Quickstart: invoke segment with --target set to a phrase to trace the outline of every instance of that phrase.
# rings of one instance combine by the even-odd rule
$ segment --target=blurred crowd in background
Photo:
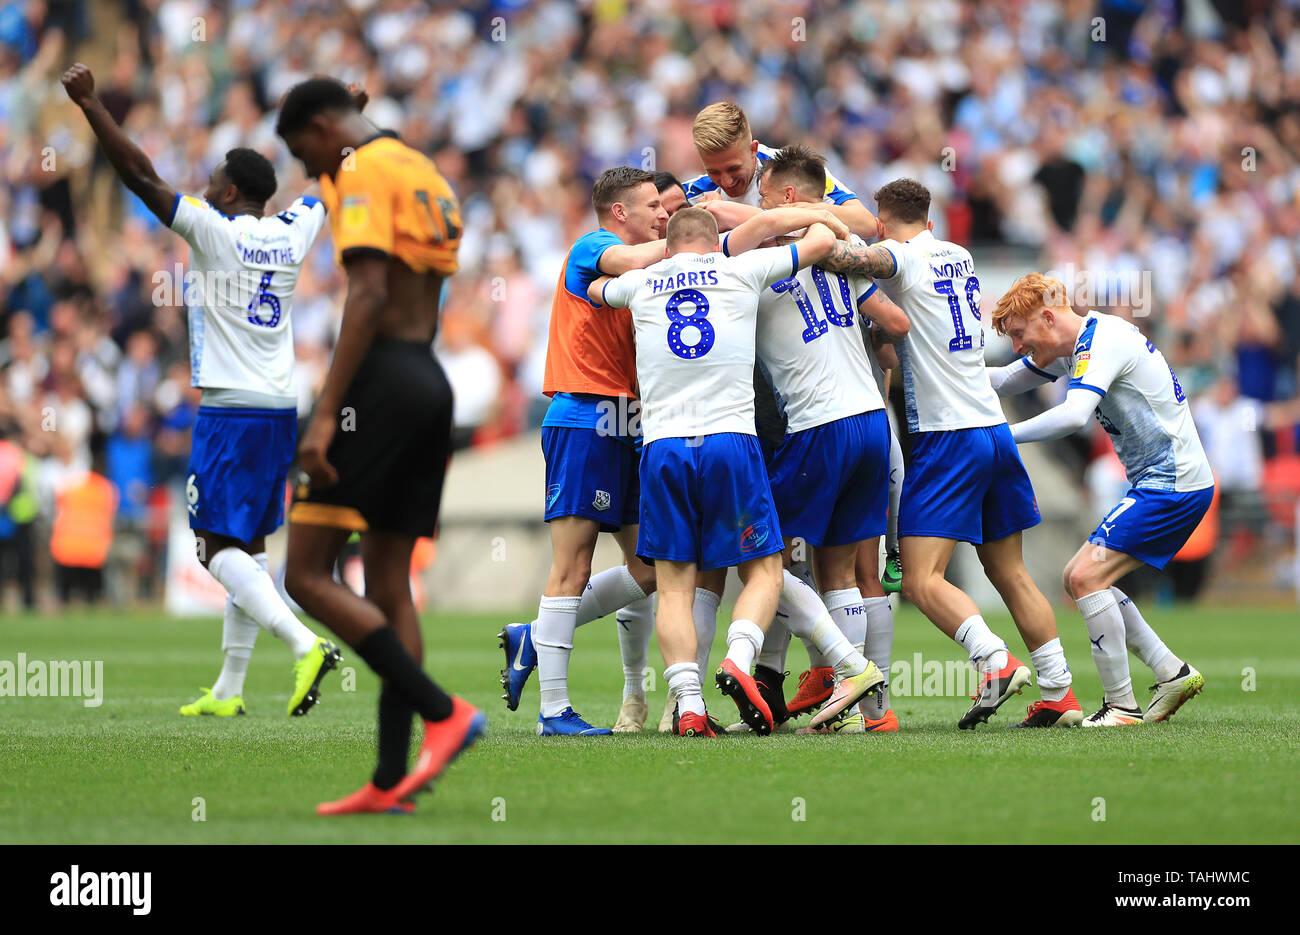
[[[1285,493],[1299,488],[1294,410],[1300,342],[1300,8],[1294,0],[1025,0],[1021,2],[694,0],[503,2],[251,0],[0,0],[0,575],[22,576],[50,545],[60,597],[101,584],[73,571],[103,549],[58,550],[60,501],[111,504],[112,525],[144,596],[157,581],[169,489],[183,485],[197,392],[190,387],[182,274],[188,250],[120,186],[58,80],[74,58],[92,65],[103,102],[179,191],[201,194],[210,170],[232,146],[256,147],[274,161],[281,185],[270,210],[291,202],[307,182],[273,131],[277,100],[296,82],[319,72],[368,88],[368,117],[433,157],[462,200],[461,272],[448,283],[437,349],[455,388],[458,444],[481,445],[538,426],[546,403],[540,394],[550,301],[568,243],[594,226],[589,187],[601,170],[620,163],[698,175],[689,128],[701,105],[728,98],[745,108],[757,139],[774,146],[805,141],[828,156],[831,169],[872,208],[871,192],[888,180],[909,175],[931,188],[936,234],[970,245],[978,262],[1012,262],[1018,269],[1089,270],[1087,306],[1132,315],[1172,362],[1192,402],[1222,493],[1235,560],[1295,521]],[[292,306],[303,415],[328,364],[344,291],[326,231],[304,268]],[[1111,476],[1109,445],[1098,438],[1058,445],[1061,456],[1095,489]],[[65,544],[87,538],[84,516],[64,531]],[[88,477],[106,477],[111,486],[88,493]]]

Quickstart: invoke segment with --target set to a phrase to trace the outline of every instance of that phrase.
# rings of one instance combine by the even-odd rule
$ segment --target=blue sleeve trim
[[[1033,364],[1028,356],[1020,358],[1023,364],[1030,370],[1036,374],[1046,379],[1050,382],[1054,382],[1058,377],[1050,373],[1037,367]]]
[[[894,268],[890,275],[883,278],[889,278],[891,279],[897,276],[899,268],[897,257],[888,247],[882,247],[889,253],[894,264]]]
[[[610,280],[606,280],[606,281],[602,286],[601,294],[602,304],[608,307],[608,302],[605,293]]]
[[[1095,386],[1079,381],[1072,380],[1068,385],[1068,389],[1085,389],[1096,393],[1103,398],[1107,395],[1106,391]]]
[[[860,200],[856,194],[851,191],[836,186],[828,195],[832,203],[838,205],[842,205],[852,200]]]
[[[865,301],[878,290],[878,285],[873,281],[868,289],[858,297],[857,302],[858,305]]]
[[[799,259],[798,252],[796,248],[796,244],[791,243],[789,247],[791,253],[792,269],[791,276],[796,275],[799,269]]]
[[[309,196],[300,196],[300,201],[309,208],[312,208],[323,204],[319,199]]]
[[[730,233],[730,231],[723,236],[721,247],[721,251],[724,256],[731,256],[728,249],[728,244]]]
[[[710,191],[716,190],[718,186],[706,175],[702,175],[687,181],[683,186],[686,197],[688,201]]]
[[[182,196],[180,192],[176,192],[175,196],[167,222],[167,226],[171,228],[174,222],[175,218]]]

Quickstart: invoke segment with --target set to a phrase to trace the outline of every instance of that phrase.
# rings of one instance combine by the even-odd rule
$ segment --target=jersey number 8
[[[700,291],[690,289],[676,291],[666,303],[666,313],[670,323],[667,332],[667,342],[670,349],[676,356],[685,359],[696,359],[708,353],[715,341],[715,330],[707,318],[709,311],[709,301]],[[687,345],[682,341],[683,331],[688,326],[693,326],[698,330],[699,338],[695,344]],[[694,313],[688,317],[677,310],[683,303],[692,303],[695,307]]]

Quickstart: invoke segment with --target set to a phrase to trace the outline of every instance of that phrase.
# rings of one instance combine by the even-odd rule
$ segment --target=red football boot
[[[331,816],[353,814],[411,814],[415,809],[414,803],[401,800],[393,794],[393,790],[381,790],[372,783],[368,783],[362,788],[339,800],[319,804],[316,809],[317,814],[323,816]]]

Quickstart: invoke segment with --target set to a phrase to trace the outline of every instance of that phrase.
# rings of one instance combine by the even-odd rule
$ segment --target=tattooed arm
[[[885,279],[892,278],[897,272],[897,261],[893,254],[886,248],[878,244],[873,245],[837,241],[829,256],[817,264],[821,267],[829,271],[843,274]]]

